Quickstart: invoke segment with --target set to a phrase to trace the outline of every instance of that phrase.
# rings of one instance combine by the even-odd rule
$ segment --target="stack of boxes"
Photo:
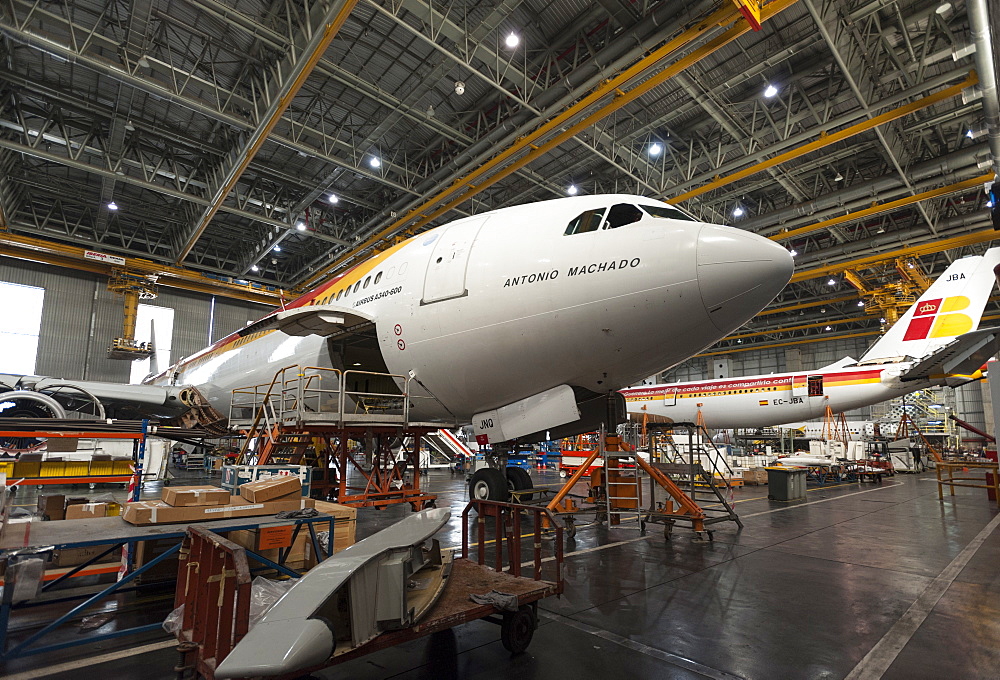
[[[141,501],[127,504],[123,517],[125,521],[137,525],[163,524],[271,515],[284,511],[291,511],[314,507],[312,499],[302,497],[299,479],[293,476],[286,476],[240,486],[241,495],[231,496],[228,491],[213,486],[167,487],[160,501]],[[249,489],[247,493],[243,493],[244,487]]]

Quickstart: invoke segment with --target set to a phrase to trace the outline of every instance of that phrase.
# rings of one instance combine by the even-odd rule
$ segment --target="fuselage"
[[[412,237],[368,259],[287,305],[285,310],[314,305],[331,305],[374,318],[379,352],[388,373],[416,376],[410,388],[428,399],[417,400],[415,418],[467,421],[473,415],[564,384],[607,393],[683,361],[738,327],[772,299],[791,275],[791,259],[783,248],[761,237],[736,229],[697,222],[677,210],[674,218],[643,213],[639,220],[613,228],[574,231],[577,217],[623,205],[653,206],[672,216],[666,203],[634,196],[616,195],[562,199],[509,208],[459,220]],[[270,382],[277,369],[290,365],[343,368],[323,336],[292,337],[271,329],[241,337],[235,333],[155,376],[153,384],[193,385],[223,414],[234,388]]]
[[[911,362],[892,362],[878,365],[841,367],[829,370],[775,374],[629,388],[622,390],[630,412],[664,416],[676,422],[696,422],[700,415],[707,427],[715,429],[767,427],[824,416],[828,406],[835,414],[888,400],[930,386],[930,381],[899,381],[898,376],[910,366]]]

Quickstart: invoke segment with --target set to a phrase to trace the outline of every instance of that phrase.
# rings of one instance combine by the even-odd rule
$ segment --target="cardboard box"
[[[70,505],[66,507],[65,520],[86,519],[98,517],[104,517],[108,515],[109,503],[103,502],[99,502],[91,503],[89,502]]]
[[[246,483],[290,475],[298,477],[302,486],[301,492],[303,496],[309,496],[314,468],[306,465],[265,465],[261,466],[239,465],[223,465],[220,486],[234,494],[238,494],[242,485]]]
[[[355,543],[355,539],[357,508],[324,501],[315,501],[314,506],[320,513],[330,515],[335,518],[333,547],[335,553],[344,549]],[[324,524],[320,523],[316,525],[318,531],[325,530]]]
[[[313,507],[312,499],[295,497],[291,499],[284,499],[260,503],[250,503],[239,496],[232,496],[230,504],[223,506],[195,506],[179,507],[171,506],[161,501],[141,501],[127,504],[122,516],[125,521],[135,525],[145,525],[217,520],[238,517],[264,516],[273,515],[283,511],[296,510]]]
[[[179,553],[175,553],[135,578],[141,584],[160,582],[176,582],[179,563]],[[171,539],[154,539],[137,542],[135,547],[134,560],[136,568],[140,567],[151,561],[171,548],[177,545],[180,539],[173,538]]]
[[[251,502],[262,502],[279,499],[290,495],[301,496],[301,482],[297,476],[285,475],[242,484],[239,488],[239,492],[242,497]]]
[[[162,501],[167,504],[176,507],[203,506],[216,506],[229,505],[232,496],[226,491],[217,487],[207,485],[197,486],[165,487],[162,494]]]
[[[43,519],[55,521],[65,519],[65,510],[66,498],[64,494],[42,494],[38,496],[37,507],[38,513],[42,515]]]
[[[49,561],[49,567],[68,567],[80,565],[111,548],[113,544],[105,544],[76,548],[55,550]],[[95,562],[100,563],[117,562],[121,560],[121,550],[115,550]]]
[[[767,484],[767,473],[765,469],[761,468],[751,468],[743,472],[743,479],[745,484],[759,485],[763,484]]]

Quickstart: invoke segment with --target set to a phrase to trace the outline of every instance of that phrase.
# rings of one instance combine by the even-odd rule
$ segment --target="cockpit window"
[[[606,228],[612,229],[637,222],[644,216],[641,210],[633,204],[616,204],[610,208],[606,222]]]
[[[568,225],[564,233],[566,235],[595,231],[600,228],[606,208],[598,208],[600,209],[589,210],[574,218]]]
[[[643,204],[639,206],[653,217],[692,221],[697,221],[693,218],[682,211],[671,206],[656,206]]]

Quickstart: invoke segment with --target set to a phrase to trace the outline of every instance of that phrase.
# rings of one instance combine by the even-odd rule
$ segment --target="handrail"
[[[239,454],[237,460],[241,462],[245,460],[246,453],[253,438],[252,434],[256,431],[261,419],[265,404],[269,403],[271,392],[278,381],[279,376],[283,376],[285,371],[297,367],[296,364],[279,369],[276,373],[269,386],[261,405],[261,409],[256,409],[257,411],[255,418],[248,432],[248,435],[244,441]],[[231,412],[232,410],[232,400],[231,402]],[[238,388],[242,390],[247,388]],[[256,408],[256,400],[254,405]]]
[[[554,550],[556,577],[556,595],[563,592],[564,583],[562,567],[564,559],[563,550],[563,529],[552,512],[544,507],[475,499],[468,503],[462,513],[462,558],[470,559],[469,515],[473,509],[477,513],[476,560],[479,565],[485,565],[487,541],[485,535],[486,517],[493,517],[495,554],[494,569],[498,572],[504,572],[504,552],[508,557],[506,571],[517,578],[521,576],[522,515],[528,513],[533,515],[533,530],[530,536],[533,555],[532,561],[533,571],[532,580],[542,581],[542,534],[544,519],[555,530]]]

